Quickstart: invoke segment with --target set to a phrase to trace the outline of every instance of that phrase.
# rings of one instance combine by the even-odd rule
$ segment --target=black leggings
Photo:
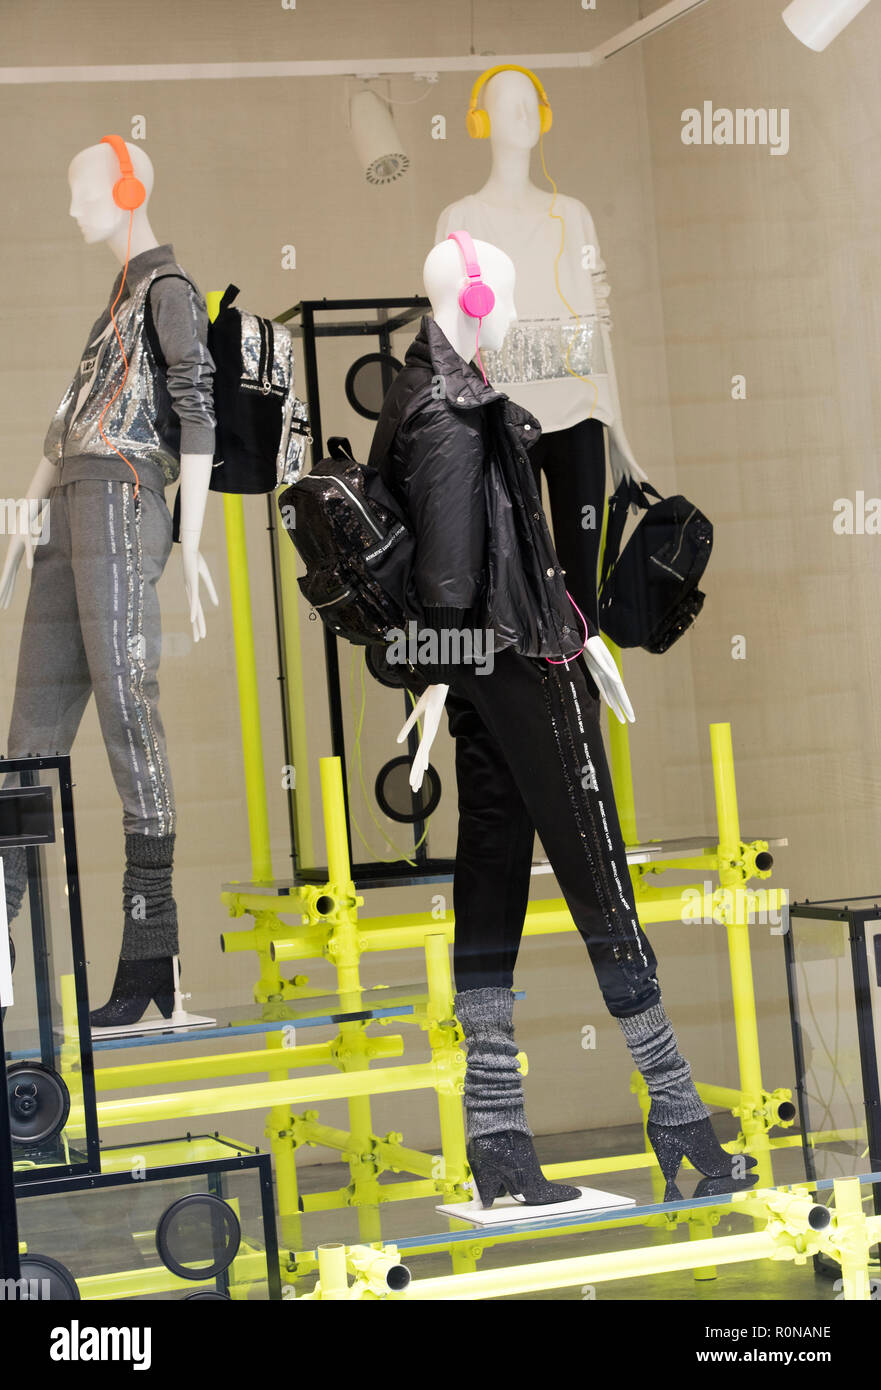
[[[474,666],[447,667],[442,678],[450,684],[447,706],[450,732],[456,743],[459,826],[454,885],[454,975],[458,991],[490,986],[511,987],[527,907],[535,830],[539,832],[563,895],[588,950],[609,1012],[618,1017],[639,1013],[660,1001],[655,956],[638,920],[601,733],[596,689],[581,660],[558,666],[507,650],[496,653],[493,673],[480,675]]]
[[[528,452],[537,487],[541,496],[541,473],[546,476],[555,547],[566,576],[567,588],[582,612],[598,627],[597,594],[597,571],[605,501],[605,430],[601,420],[585,419],[568,428],[543,434]]]

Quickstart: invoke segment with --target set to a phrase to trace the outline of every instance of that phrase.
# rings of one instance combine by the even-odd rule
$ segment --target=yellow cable
[[[361,687],[361,699],[360,710],[355,715],[355,703],[354,684],[355,662],[354,657],[350,666],[350,697],[355,728],[355,758],[360,786],[369,815],[374,825],[388,845],[397,852],[392,859],[376,854],[359,827],[350,804],[350,817],[355,830],[368,852],[380,862],[388,863],[405,862],[416,868],[416,860],[411,858],[398,847],[375,817],[371,803],[371,798],[364,781],[361,745],[361,737],[366,707],[366,685],[365,681],[366,651],[363,651],[360,671]],[[414,846],[414,851],[422,845],[427,836],[430,817],[426,817],[423,834]],[[412,705],[416,704],[412,691],[406,690]],[[421,725],[417,722],[417,727],[421,736]]]
[[[543,145],[543,132],[541,132],[539,144],[543,174],[554,189],[548,216],[561,222],[560,247],[554,262],[554,276],[557,293],[576,323],[587,316],[578,314],[565,298],[559,283],[559,263],[565,247],[565,218],[553,211],[558,195],[557,185],[549,173],[546,166]],[[582,375],[570,367],[569,362],[573,341],[572,336],[567,347],[564,364],[565,370],[574,377],[590,385],[594,391],[594,401],[587,418],[591,418],[599,398],[599,388],[593,379]]]

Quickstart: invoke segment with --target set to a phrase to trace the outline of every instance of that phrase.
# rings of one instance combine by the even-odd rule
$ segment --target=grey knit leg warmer
[[[178,951],[178,924],[176,904],[172,894],[172,875],[175,835],[152,837],[139,834],[126,834],[126,866],[123,883],[124,927],[120,958],[130,960],[143,960],[175,955]]]
[[[680,1053],[672,1026],[661,1001],[638,1015],[617,1018],[634,1062],[646,1082],[651,1100],[649,1119],[659,1125],[679,1125],[704,1119],[711,1113],[698,1095],[692,1079],[690,1065]]]
[[[458,992],[454,998],[455,1012],[465,1034],[467,1057],[464,1094],[466,1139],[507,1130],[518,1130],[529,1136],[533,1134],[526,1121],[521,1076],[513,1035],[513,993],[509,988],[486,987]]]

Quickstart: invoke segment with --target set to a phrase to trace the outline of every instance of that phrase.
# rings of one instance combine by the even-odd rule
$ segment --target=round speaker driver
[[[345,378],[345,394],[352,408],[363,417],[373,420],[378,420],[388,386],[402,368],[402,363],[388,354],[373,353],[360,356],[350,367]]]
[[[409,784],[411,760],[410,755],[403,755],[386,762],[377,775],[375,785],[375,797],[382,811],[391,819],[398,822],[411,824],[425,819],[433,813],[439,803],[442,789],[439,775],[432,765],[428,765],[419,791],[414,793]]]
[[[18,1144],[36,1146],[47,1144],[63,1130],[68,1118],[70,1107],[70,1093],[62,1077],[50,1067],[39,1061],[22,1061],[7,1065],[7,1091],[12,1139]]]
[[[162,1215],[156,1229],[157,1250],[166,1267],[181,1278],[199,1281],[214,1278],[228,1268],[236,1256],[241,1240],[241,1228],[234,1210],[219,1197],[208,1193],[193,1193],[179,1199],[170,1205]]]

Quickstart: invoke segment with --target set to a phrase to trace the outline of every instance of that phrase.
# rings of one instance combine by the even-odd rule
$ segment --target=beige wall
[[[707,724],[733,720],[744,830],[791,837],[778,880],[798,896],[872,891],[878,824],[874,538],[832,536],[833,499],[879,489],[873,448],[879,397],[871,367],[878,341],[877,162],[870,146],[880,115],[870,56],[881,22],[872,9],[821,59],[800,48],[761,0],[712,0],[703,10],[596,71],[542,71],[556,114],[546,156],[561,189],[591,207],[610,273],[616,359],[628,433],[641,462],[661,490],[684,490],[717,526],[706,608],[696,631],[665,656],[628,655],[625,676],[639,716],[632,738],[639,827],[643,838],[706,832],[714,821]],[[115,271],[105,247],[85,248],[66,214],[65,167],[75,151],[144,114],[157,177],[151,209],[155,229],[207,290],[236,280],[245,305],[275,314],[304,297],[415,294],[439,209],[484,181],[489,155],[461,130],[470,78],[446,74],[424,102],[395,110],[412,168],[400,183],[374,190],[359,175],[346,126],[342,78],[0,86],[1,243],[5,265],[0,386],[5,492],[21,495],[39,455],[42,433]],[[596,14],[558,0],[539,6],[478,0],[472,35],[469,4],[323,2],[288,12],[272,4],[81,4],[72,11],[9,0],[0,16],[4,64],[175,62],[418,54],[542,52],[587,49],[639,15],[636,3],[600,1]],[[219,883],[249,872],[221,507],[214,498],[203,547],[223,598],[204,645],[191,649],[176,555],[162,584],[165,637],[162,696],[180,807],[177,883],[187,984],[198,1007],[242,999],[245,957],[221,957]],[[537,1131],[608,1125],[635,1117],[627,1056],[575,935],[526,942],[521,956],[519,1041],[530,1052],[529,1119]],[[662,926],[652,931],[667,1005],[702,1078],[736,1081],[725,946],[716,929]],[[92,711],[76,745],[78,815],[94,998],[109,987],[119,929],[121,846],[118,805]],[[288,867],[272,602],[262,503],[247,503],[275,873]],[[783,159],[758,149],[689,149],[679,142],[680,110],[711,97],[716,106],[791,106],[792,151]],[[768,1085],[787,1084],[791,1076],[780,940],[755,932]],[[341,380],[360,343],[322,347],[324,433],[347,433],[363,456],[370,430],[345,404]],[[302,611],[313,793],[328,740],[320,634]],[[395,748],[400,702],[368,681],[363,766],[366,783]],[[414,1145],[437,1140],[431,1105],[427,1098],[377,1102],[377,1128],[403,1128]],[[0,618],[0,729],[8,724],[26,584],[21,582],[12,610]],[[452,849],[455,798],[446,736],[436,755],[448,790],[434,826],[434,852]],[[436,887],[370,895],[369,911],[425,910]],[[419,957],[368,959],[367,979],[417,981]],[[447,115],[448,140],[430,139],[430,115]],[[747,401],[730,401],[733,373],[747,374]],[[224,1130],[257,1136],[258,1122],[221,1121]],[[582,1027],[599,1028],[597,1052],[581,1051]],[[731,661],[731,635],[747,637],[747,660]],[[281,246],[296,244],[297,270],[281,269]],[[414,96],[406,79],[395,79],[394,95]],[[315,963],[313,981],[331,980],[327,966]],[[382,842],[360,807],[374,849]]]

